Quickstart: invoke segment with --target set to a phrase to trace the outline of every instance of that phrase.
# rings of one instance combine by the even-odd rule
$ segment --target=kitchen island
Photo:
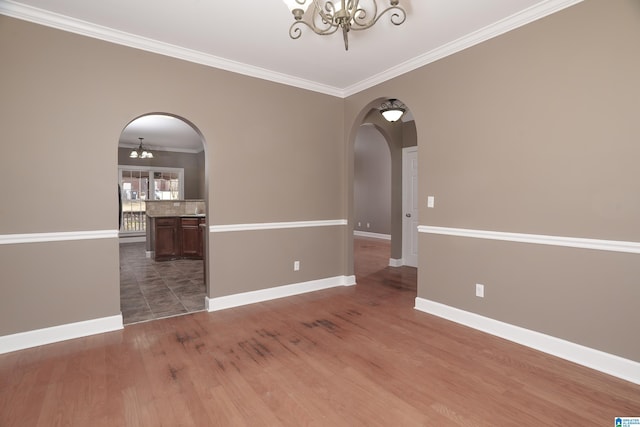
[[[206,216],[204,212],[204,201],[196,200],[175,200],[173,201],[157,201],[147,202],[147,208],[146,213],[147,219],[147,253],[157,261],[180,259],[203,259],[204,233],[206,222]]]

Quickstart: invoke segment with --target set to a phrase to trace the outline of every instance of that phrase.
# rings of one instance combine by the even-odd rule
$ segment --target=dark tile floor
[[[121,306],[124,324],[128,324],[204,310],[206,292],[203,275],[203,262],[199,260],[181,260],[158,262],[146,257],[145,250],[145,243],[127,243],[120,245],[120,284]]]

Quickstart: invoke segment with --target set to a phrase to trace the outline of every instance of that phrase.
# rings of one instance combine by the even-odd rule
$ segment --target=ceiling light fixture
[[[402,117],[406,110],[406,106],[402,103],[396,99],[389,99],[389,101],[381,105],[380,111],[383,116],[387,121],[391,122],[395,122]]]
[[[392,12],[390,22],[397,26],[403,23],[406,18],[406,11],[398,6],[400,0],[389,0],[390,6],[378,12],[379,7],[378,0],[366,0],[362,2],[366,6],[361,6],[359,0],[283,0],[294,16],[295,22],[290,26],[289,34],[292,39],[298,39],[303,34],[300,26],[305,25],[318,35],[330,35],[342,28],[345,50],[348,50],[348,34],[350,30],[358,31],[372,27],[385,13]],[[308,9],[313,4],[310,15],[304,19]]]
[[[144,138],[140,137],[139,136],[140,143],[138,148],[136,149],[134,148],[131,152],[129,156],[131,158],[133,158],[150,159],[154,157],[152,152],[143,148],[142,143],[142,142]]]

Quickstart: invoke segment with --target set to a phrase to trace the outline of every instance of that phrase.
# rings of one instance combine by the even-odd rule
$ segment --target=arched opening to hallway
[[[417,290],[417,224],[418,216],[417,201],[417,135],[412,113],[407,109],[401,121],[391,123],[384,119],[379,110],[380,102],[374,101],[363,109],[362,118],[353,141],[353,201],[349,219],[353,226],[353,248],[354,270],[357,282],[361,284],[363,278],[375,277],[376,281],[398,288]]]

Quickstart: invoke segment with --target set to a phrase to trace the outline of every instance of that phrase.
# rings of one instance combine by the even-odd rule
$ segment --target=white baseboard
[[[541,333],[499,321],[429,300],[417,297],[415,301],[415,309],[509,340],[599,371],[631,382],[640,385],[640,363]]]
[[[354,232],[354,236],[372,238],[384,240],[391,240],[391,235],[387,234],[376,233],[363,231],[355,230]]]
[[[404,263],[403,259],[396,259],[390,258],[389,261],[389,266],[394,267],[400,267],[404,265]]]
[[[213,298],[206,298],[206,310],[211,312],[241,306],[270,300],[311,292],[341,286],[350,286],[356,284],[355,276],[337,276],[335,277],[281,286],[277,287]]]
[[[97,334],[123,329],[123,319],[121,314],[118,315],[78,322],[24,332],[0,337],[0,354],[2,354],[24,349],[57,342]]]

